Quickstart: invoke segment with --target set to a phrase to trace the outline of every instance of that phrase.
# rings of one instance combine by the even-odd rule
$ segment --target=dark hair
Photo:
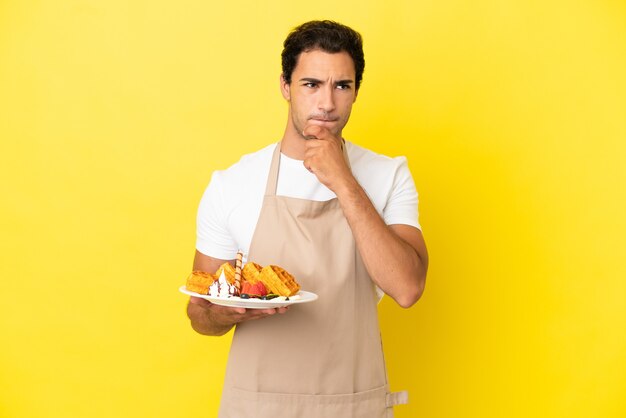
[[[291,83],[291,77],[301,53],[317,49],[330,53],[346,52],[350,55],[354,63],[356,79],[354,88],[359,89],[365,64],[361,35],[349,27],[329,20],[311,21],[304,23],[292,30],[284,41],[282,55],[282,73],[286,83]]]

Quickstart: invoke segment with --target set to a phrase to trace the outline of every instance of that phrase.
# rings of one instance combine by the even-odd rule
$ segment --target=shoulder
[[[228,213],[246,199],[254,197],[262,196],[264,192],[264,186],[267,181],[272,154],[277,144],[270,144],[262,149],[252,153],[243,155],[238,162],[223,170],[217,170],[212,173],[211,180],[206,188],[201,201],[201,209],[206,206],[221,207],[224,212]]]
[[[347,143],[347,149],[353,174],[368,196],[371,202],[387,224],[405,224],[419,227],[417,207],[418,197],[414,182],[405,157],[391,157],[380,154],[351,143]]]
[[[357,177],[363,177],[367,179],[375,176],[380,179],[383,178],[392,179],[400,173],[404,175],[410,174],[406,157],[402,156],[396,157],[391,157],[381,154],[375,152],[350,142],[346,141],[346,145],[349,159],[354,173]]]
[[[251,176],[257,174],[261,171],[269,171],[269,165],[271,161],[273,151],[274,151],[277,144],[273,143],[255,152],[243,155],[239,160],[239,161],[224,170],[219,170],[214,172],[214,178],[217,174],[220,180],[230,182],[238,182],[246,180],[249,181]]]
[[[224,191],[233,190],[240,192],[247,190],[251,187],[256,187],[257,183],[266,181],[273,152],[277,143],[273,143],[255,152],[243,155],[238,161],[229,167],[223,170],[217,170],[213,172],[209,187],[217,188]]]

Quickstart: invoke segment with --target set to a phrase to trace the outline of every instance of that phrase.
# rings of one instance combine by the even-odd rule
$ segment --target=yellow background
[[[408,311],[384,299],[379,311],[393,390],[409,389],[412,403],[396,408],[397,417],[626,417],[626,216],[626,4],[620,0],[365,2],[239,2],[103,0],[0,1],[0,255],[0,417],[212,417],[216,414],[229,338],[207,338],[192,333],[184,313],[186,298],[177,291],[190,270],[194,248],[196,207],[211,174],[281,136],[287,108],[278,91],[281,44],[289,29],[310,18],[332,18],[352,26],[364,34],[367,63],[362,88],[345,137],[381,153],[407,156],[420,194],[421,220],[432,258],[425,297]]]

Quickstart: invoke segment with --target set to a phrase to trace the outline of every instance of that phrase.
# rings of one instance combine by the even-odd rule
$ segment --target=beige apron
[[[272,158],[265,197],[247,259],[263,265],[278,264],[293,274],[303,289],[318,294],[319,299],[310,303],[292,306],[287,313],[239,324],[235,330],[228,362],[219,416],[223,418],[293,418],[349,418],[353,417],[376,418],[393,417],[393,404],[406,403],[406,392],[389,393],[378,322],[376,291],[362,261],[349,226],[337,199],[321,202],[276,195],[280,156],[280,142]]]

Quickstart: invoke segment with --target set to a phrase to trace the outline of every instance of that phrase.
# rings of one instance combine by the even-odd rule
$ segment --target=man
[[[187,310],[193,328],[203,335],[222,335],[235,327],[220,409],[220,417],[391,417],[393,405],[405,401],[398,395],[389,393],[377,319],[377,304],[383,292],[407,309],[419,299],[424,289],[428,256],[417,218],[417,194],[405,159],[384,157],[344,140],[341,135],[359,91],[364,65],[361,36],[354,30],[332,21],[312,21],[295,28],[284,42],[280,88],[289,105],[287,124],[282,140],[244,158],[225,171],[215,172],[200,204],[194,269],[213,272],[225,261],[233,262],[239,249],[251,260],[263,265],[278,264],[294,275],[304,290],[319,294],[315,302],[284,308],[258,310],[217,306],[203,299],[191,298]]]

